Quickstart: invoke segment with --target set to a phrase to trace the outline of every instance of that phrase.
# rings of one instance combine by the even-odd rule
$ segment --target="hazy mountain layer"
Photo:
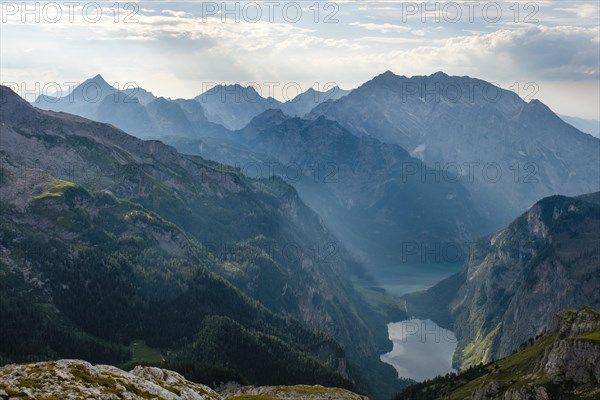
[[[3,267],[19,285],[8,285],[3,289],[39,287],[39,303],[47,306],[32,312],[34,322],[51,311],[51,335],[57,338],[56,348],[34,350],[31,357],[49,357],[60,352],[67,326],[75,327],[81,340],[97,344],[110,360],[127,358],[122,346],[139,337],[162,349],[168,349],[175,360],[183,357],[236,370],[251,382],[271,368],[282,372],[272,379],[283,381],[292,377],[299,383],[308,378],[303,373],[314,368],[335,369],[343,376],[355,378],[358,385],[379,396],[394,390],[393,371],[377,361],[377,354],[389,346],[382,317],[371,312],[343,277],[352,266],[351,258],[320,223],[318,217],[301,202],[295,191],[281,180],[254,180],[241,176],[232,169],[195,157],[179,155],[174,149],[156,141],[142,141],[109,126],[69,115],[36,110],[8,89],[2,88],[3,200],[4,208]],[[308,328],[325,331],[346,347],[349,364],[333,340]],[[26,309],[33,307],[19,289],[13,302]],[[332,371],[310,375],[315,379],[341,379]],[[20,343],[18,349],[29,349],[18,334],[9,336]],[[29,252],[20,247],[22,243],[38,243]],[[287,363],[276,354],[284,354],[297,360]],[[33,338],[34,343],[52,343],[46,339]],[[18,318],[13,333],[23,329]],[[10,357],[24,357],[30,353],[18,352]]]
[[[561,115],[558,116],[567,123],[573,126],[583,132],[591,135],[597,138],[600,138],[600,121],[598,120],[583,119],[583,118]]]
[[[101,76],[97,75],[78,86],[69,94],[61,98],[53,98],[46,96],[40,96],[33,104],[41,109],[66,112],[101,122],[109,123],[123,130],[132,135],[143,138],[168,136],[177,137],[194,137],[210,135],[224,135],[228,131],[222,126],[208,121],[201,105],[196,101],[180,99],[173,100],[155,96],[151,93],[141,88],[134,88],[119,90],[108,84]]]
[[[441,72],[428,76],[403,77],[388,71],[365,83],[343,98],[317,106],[308,116],[314,119],[323,116],[336,121],[355,134],[375,137],[385,142],[398,144],[438,172],[416,171],[424,179],[450,181],[455,173],[462,174],[462,182],[472,194],[481,212],[504,225],[539,199],[553,194],[576,195],[597,190],[600,186],[600,140],[580,131],[563,121],[547,107],[537,100],[526,102],[511,91],[503,90],[487,82],[469,77],[449,76]]]
[[[202,106],[206,110],[206,114],[209,121],[220,124],[231,130],[236,130],[245,127],[253,118],[270,109],[282,110],[286,115],[302,117],[323,102],[336,100],[346,95],[350,92],[337,87],[333,87],[324,92],[319,91],[312,88],[285,102],[278,101],[272,97],[264,96],[251,86],[246,87],[237,84],[233,85],[218,85],[203,93],[195,98]]]
[[[182,137],[222,137],[228,135],[228,129],[234,130],[242,128],[256,116],[269,109],[279,109],[291,116],[303,116],[321,103],[338,99],[350,93],[335,86],[323,92],[311,88],[286,102],[281,102],[271,97],[263,97],[252,87],[245,87],[238,85],[218,85],[192,99],[168,99],[157,97],[150,92],[138,87],[119,90],[106,82],[101,76],[97,75],[74,88],[68,95],[58,98],[46,96],[41,96],[35,101],[34,106],[47,110],[67,112],[101,122],[107,122],[131,134],[141,138]]]
[[[478,215],[469,194],[461,184],[426,181],[407,172],[425,167],[421,161],[411,156],[398,145],[383,143],[371,137],[357,137],[337,123],[323,118],[313,121],[287,117],[279,110],[270,110],[253,119],[245,128],[232,134],[230,140],[170,141],[181,151],[213,159],[239,167],[243,173],[265,177],[281,176],[296,188],[305,202],[314,209],[355,254],[373,267],[411,262],[416,263],[462,262],[473,238],[490,228],[486,221]]]

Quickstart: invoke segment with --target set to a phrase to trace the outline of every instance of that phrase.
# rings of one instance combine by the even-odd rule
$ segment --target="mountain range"
[[[241,381],[254,384],[317,383],[365,389],[378,399],[398,389],[393,370],[378,361],[378,354],[388,347],[384,315],[373,312],[345,278],[361,268],[322,223],[316,214],[301,201],[295,190],[280,179],[250,179],[225,166],[180,153],[159,141],[142,141],[108,125],[67,114],[44,111],[32,107],[8,88],[2,87],[1,127],[2,163],[2,279],[1,291],[3,327],[0,354],[5,362],[61,357],[78,357],[101,362],[127,362],[130,356],[129,342],[140,339],[167,355],[167,362],[191,362],[237,372]],[[35,332],[26,327],[46,322]]]
[[[252,118],[269,109],[279,109],[291,116],[303,116],[320,103],[341,98],[350,92],[334,86],[323,92],[312,88],[285,102],[281,102],[271,97],[264,98],[252,87],[244,87],[238,84],[214,86],[192,99],[165,99],[137,86],[121,90],[112,86],[99,74],[80,84],[65,96],[55,97],[44,95],[39,96],[33,104],[42,109],[70,113],[101,122],[107,122],[136,136],[145,138],[170,136],[179,137],[220,136],[228,130],[242,129]]]
[[[225,139],[169,140],[180,152],[195,154],[240,168],[248,174],[259,173],[266,178],[279,176],[295,187],[304,202],[319,214],[328,227],[372,270],[382,266],[406,262],[422,263],[459,262],[464,259],[470,242],[490,228],[491,222],[480,216],[468,191],[459,183],[426,181],[407,172],[425,167],[421,161],[411,156],[400,146],[383,142],[371,137],[355,136],[337,122],[321,118],[315,121],[289,117],[279,110],[269,110],[256,117],[244,128],[234,132]],[[441,258],[438,253],[428,254],[420,249],[433,249],[442,243],[451,250]]]
[[[391,347],[385,323],[414,317],[431,320],[457,334],[458,344],[452,364],[462,372],[411,387],[398,398],[436,398],[441,392],[453,398],[521,398],[593,392],[593,381],[569,375],[565,354],[586,347],[596,357],[597,349],[579,336],[596,338],[595,312],[600,306],[597,284],[600,274],[600,140],[568,124],[538,100],[527,100],[482,80],[439,73],[408,78],[388,71],[352,90],[308,91],[285,103],[262,95],[253,87],[220,84],[192,99],[167,99],[140,88],[117,90],[98,75],[61,98],[40,96],[32,106],[9,89],[1,86],[0,165],[0,275],[0,364],[74,357],[129,368],[140,363],[138,344],[152,364],[217,387],[229,382],[257,386],[308,384],[337,387],[365,393],[375,400],[389,398],[408,384],[378,358]],[[462,270],[428,289],[393,298],[372,277],[378,270],[403,264],[442,264],[464,262]],[[242,396],[273,395],[254,388]],[[514,371],[534,377],[521,383]],[[587,326],[570,329],[583,319]]]
[[[321,103],[306,117],[316,119],[321,116],[337,121],[355,135],[374,137],[385,142],[398,144],[438,173],[421,171],[424,180],[453,180],[446,175],[457,175],[479,205],[479,211],[497,221],[499,227],[507,223],[541,198],[554,194],[575,195],[596,191],[600,186],[600,140],[583,133],[562,120],[540,101],[534,100],[527,102],[512,92],[475,78],[452,76],[439,72],[429,76],[416,76],[409,78],[387,71],[362,85],[338,101]]]
[[[244,87],[236,83],[235,85],[218,85],[208,90],[195,98],[206,111],[207,118],[212,122],[218,123],[231,130],[235,130],[243,128],[256,116],[270,109],[280,110],[287,115],[294,117],[302,117],[318,105],[324,102],[336,100],[348,94],[350,91],[343,90],[335,86],[324,92],[310,88],[306,91],[285,102],[281,102],[271,97],[262,97],[253,86]]]
[[[101,122],[109,123],[133,135],[143,138],[163,136],[181,136],[194,137],[205,134],[221,134],[227,130],[220,125],[215,124],[207,120],[203,109],[196,101],[180,99],[172,100],[154,96],[152,93],[138,87],[119,90],[107,83],[101,75],[96,75],[77,86],[68,94],[62,97],[39,96],[33,104],[37,107],[42,109],[70,113]]]
[[[243,174],[260,168],[261,176],[274,162],[289,170],[276,172],[280,176],[309,171],[318,164],[322,175],[344,174],[345,184],[308,184],[309,179],[288,179],[309,206],[316,210],[335,233],[369,266],[391,265],[428,258],[421,253],[445,247],[452,248],[452,256],[436,257],[438,261],[461,261],[472,241],[481,234],[499,229],[540,199],[551,194],[578,195],[600,188],[600,140],[585,134],[564,122],[538,100],[526,102],[514,93],[475,78],[450,76],[443,73],[407,78],[387,71],[350,92],[335,87],[325,92],[310,90],[285,103],[270,97],[264,98],[254,88],[237,85],[218,85],[191,100],[157,98],[140,87],[117,92],[99,76],[90,79],[59,100],[40,97],[34,104],[42,108],[65,111],[110,123],[134,135],[159,138],[185,152],[239,167]],[[370,147],[375,143],[391,155],[399,149],[408,154],[383,161]],[[102,102],[86,102],[84,92],[101,87]],[[257,135],[263,131],[258,140],[248,135],[251,129]],[[316,121],[314,126],[293,117]],[[449,207],[443,218],[436,215]],[[356,141],[356,145],[343,147],[349,141]],[[321,117],[337,123],[319,121]],[[309,128],[313,134],[300,133]],[[316,155],[307,158],[307,150]],[[286,136],[280,132],[289,128]]]

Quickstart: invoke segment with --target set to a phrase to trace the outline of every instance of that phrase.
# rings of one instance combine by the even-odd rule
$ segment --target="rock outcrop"
[[[218,393],[206,386],[188,381],[178,373],[160,368],[136,366],[131,372],[126,372],[115,367],[106,365],[95,365],[79,360],[61,360],[29,364],[12,364],[0,368],[0,398],[6,400],[15,398],[24,399],[100,399],[105,400],[122,399],[133,400],[144,399],[177,400],[230,400],[241,399],[300,400],[368,400],[367,398],[343,389],[301,385],[297,386],[257,387],[246,387],[231,389]]]
[[[558,314],[553,325],[553,329],[561,340],[546,349],[543,356],[536,365],[535,372],[541,372],[547,375],[556,383],[566,382],[570,381],[579,384],[600,383],[600,334],[600,319],[597,312],[587,307],[577,312],[573,311],[564,311]]]
[[[92,365],[88,362],[77,360],[60,360],[30,364],[18,364],[8,365],[0,368],[0,394],[1,398],[58,399],[73,399],[78,398],[110,400],[115,399],[148,399],[183,400],[221,400],[220,396],[208,387],[188,381],[180,375],[174,372],[157,368],[143,367],[137,367],[129,373],[115,367],[106,365]]]
[[[251,386],[228,390],[221,393],[224,400],[260,399],[271,400],[368,400],[368,398],[346,390],[337,388],[327,388],[322,386],[318,386],[296,385],[298,386],[283,386],[253,387]]]

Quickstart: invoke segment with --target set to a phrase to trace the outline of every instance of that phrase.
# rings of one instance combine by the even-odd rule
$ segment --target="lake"
[[[430,320],[412,319],[388,324],[388,334],[393,343],[393,348],[391,352],[381,355],[380,359],[385,363],[392,365],[398,373],[399,377],[408,378],[418,381],[432,378],[438,375],[443,375],[453,371],[451,360],[457,345],[456,337],[451,331],[442,328]]]
[[[413,319],[388,324],[388,334],[393,343],[393,348],[391,352],[381,355],[382,361],[393,366],[398,373],[399,377],[408,378],[420,381],[453,371],[451,361],[457,344],[455,335],[451,331],[441,328],[434,322],[430,320]],[[464,263],[445,263],[443,264],[404,264],[380,268],[375,271],[370,271],[374,281],[360,282],[365,286],[377,286],[385,289],[387,293],[399,297],[405,294],[430,288],[444,279],[460,271]]]
[[[366,286],[377,286],[383,288],[390,294],[398,297],[404,294],[429,288],[446,278],[461,270],[463,263],[445,263],[443,264],[404,264],[393,266],[379,268],[370,272],[375,282],[371,281],[366,282],[355,282]]]

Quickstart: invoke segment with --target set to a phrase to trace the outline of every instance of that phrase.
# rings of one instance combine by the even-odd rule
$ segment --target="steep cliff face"
[[[564,310],[554,316],[550,330],[535,339],[531,338],[520,346],[519,350],[507,357],[489,364],[470,368],[458,375],[452,374],[412,386],[397,396],[396,400],[444,399],[509,400],[530,400],[597,399],[600,394],[600,314],[592,308],[584,307],[578,310]]]
[[[598,385],[600,381],[600,315],[594,309],[582,309],[578,311],[564,311],[554,318],[553,328],[549,333],[513,355],[492,365],[492,370],[499,366],[495,372],[499,377],[490,376],[482,378],[482,382],[473,393],[473,398],[477,400],[499,399],[508,400],[542,399],[562,399],[566,398],[593,399],[600,395]],[[510,382],[507,378],[508,368],[515,368],[512,378],[516,381]]]
[[[206,386],[187,380],[179,374],[168,370],[152,367],[137,367],[130,372],[126,372],[115,367],[104,365],[94,365],[78,360],[60,360],[33,364],[11,365],[0,368],[0,398],[41,399],[54,399],[79,398],[108,400],[115,399],[206,400],[251,399],[292,400],[300,399],[329,400],[363,400],[367,398],[342,389],[313,386],[292,386],[245,388],[231,389],[220,394]]]
[[[545,374],[555,383],[566,382],[573,382],[577,384],[591,384],[600,382],[600,318],[598,312],[587,308],[579,311],[569,310],[561,312],[555,317],[551,331],[557,333],[557,341],[545,349],[543,355],[535,365],[534,370]]]
[[[542,333],[551,326],[553,315],[560,310],[588,305],[598,308],[600,304],[598,285],[600,278],[600,206],[591,200],[597,195],[580,198],[554,196],[541,200],[502,231],[480,240],[474,244],[463,271],[423,293],[405,296],[409,313],[432,317],[455,332],[459,340],[455,360],[456,366],[467,367],[507,356],[523,342]]]

